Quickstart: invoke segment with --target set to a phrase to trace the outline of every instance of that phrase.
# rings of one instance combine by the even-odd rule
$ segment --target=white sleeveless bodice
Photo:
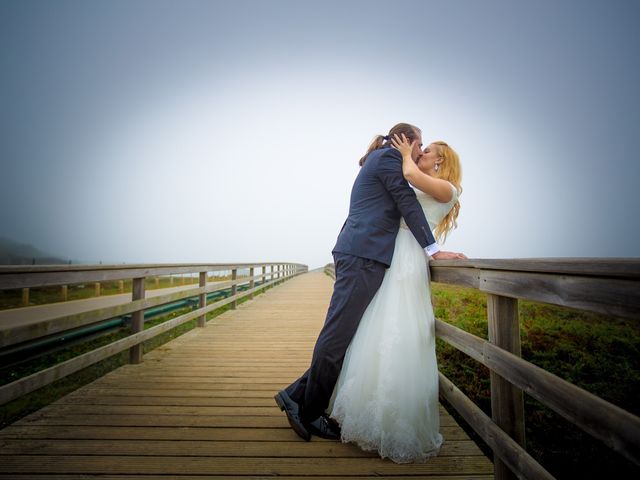
[[[458,200],[459,194],[454,185],[450,183],[453,193],[453,195],[450,201],[446,203],[439,202],[431,196],[419,190],[414,188],[418,202],[419,202],[423,210],[432,231],[433,232],[439,223],[449,212],[453,206]],[[400,223],[400,228],[409,229],[403,217]]]

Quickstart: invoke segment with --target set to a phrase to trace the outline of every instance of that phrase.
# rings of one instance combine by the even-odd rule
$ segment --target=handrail
[[[218,263],[204,264],[146,264],[106,265],[40,265],[18,266],[0,266],[0,290],[61,285],[68,284],[107,281],[177,274],[224,271],[265,267],[276,265],[291,265],[306,266],[299,264],[284,262],[273,262],[269,263],[236,263],[222,264]]]
[[[0,289],[17,288],[133,278],[132,300],[128,303],[55,318],[44,321],[36,330],[47,335],[73,329],[127,313],[132,313],[132,334],[124,338],[0,387],[0,405],[10,401],[127,349],[130,351],[130,363],[140,363],[142,359],[142,342],[191,320],[197,318],[197,327],[204,327],[206,314],[230,303],[236,309],[238,299],[252,296],[262,289],[306,272],[309,267],[296,263],[254,263],[250,264],[176,264],[116,266],[107,265],[73,266],[60,265],[56,266],[0,267]],[[146,299],[144,284],[146,276],[168,275],[177,273],[198,273],[199,287]],[[199,308],[148,329],[144,329],[144,310],[151,307],[174,302],[178,299],[199,296]],[[26,326],[22,328],[13,328],[0,332],[0,348],[34,338],[33,332]],[[207,272],[232,270],[231,280],[207,285]],[[205,294],[231,287],[232,296],[208,305]],[[249,276],[241,278],[236,277],[238,269],[249,269]],[[237,285],[249,283],[249,289],[238,294]],[[262,268],[262,273],[255,275],[255,267]],[[262,280],[261,285],[255,286],[255,280]]]
[[[520,358],[518,299],[530,300],[640,320],[640,259],[601,259],[563,258],[558,259],[539,259],[430,261],[431,281],[475,288],[488,294],[488,341],[461,330],[440,320],[436,320],[436,336],[479,361],[490,369],[492,413],[492,421],[518,443],[517,455],[525,455],[523,390],[614,450],[640,465],[640,418]],[[495,464],[495,479],[500,480],[507,478],[538,478],[511,454],[514,446],[487,435],[486,428],[474,428],[493,449],[498,458]],[[452,397],[450,389],[442,388],[444,398]]]
[[[440,371],[439,376],[440,392],[494,451],[495,479],[500,480],[515,478],[554,478],[525,451],[523,391],[535,398],[614,450],[640,465],[640,418],[597,396],[521,358],[517,298],[564,306],[636,320],[640,319],[640,258],[545,258],[540,259],[503,259],[437,260],[427,261],[432,281],[473,288],[488,293],[488,341],[437,319],[435,327],[436,336],[490,369],[492,415],[490,419]]]

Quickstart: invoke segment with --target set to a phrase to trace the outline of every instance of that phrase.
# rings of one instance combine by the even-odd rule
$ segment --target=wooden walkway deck
[[[304,442],[291,430],[284,415],[275,405],[272,395],[303,372],[309,364],[312,349],[325,315],[333,283],[324,273],[313,272],[295,278],[208,322],[205,328],[196,329],[145,355],[143,364],[124,366],[85,386],[0,431],[0,478],[99,478],[107,479],[140,478],[148,479],[263,478],[275,476],[326,478],[349,478],[406,476],[452,480],[493,478],[493,465],[441,406],[441,429],[445,442],[440,455],[424,464],[399,465],[362,451],[354,445],[314,438],[311,442]]]

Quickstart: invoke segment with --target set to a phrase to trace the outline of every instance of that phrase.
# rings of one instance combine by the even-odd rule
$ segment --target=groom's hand
[[[432,255],[432,258],[435,260],[460,259],[467,259],[466,255],[462,253],[451,252],[445,251],[439,251]]]

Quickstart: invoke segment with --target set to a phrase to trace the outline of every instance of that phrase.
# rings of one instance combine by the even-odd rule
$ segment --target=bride
[[[340,424],[342,442],[354,442],[365,450],[377,451],[382,458],[388,458],[398,463],[422,462],[438,454],[444,439],[439,431],[438,374],[435,351],[435,323],[430,294],[430,285],[424,251],[403,221],[396,238],[391,265],[386,271],[381,285],[365,312],[346,352],[343,365],[326,412]],[[436,237],[444,240],[451,229],[455,228],[459,209],[461,169],[458,154],[444,142],[435,142],[426,147],[416,163],[411,158],[412,146],[404,136],[392,138],[392,143],[403,155],[403,175],[416,189],[416,196]]]

